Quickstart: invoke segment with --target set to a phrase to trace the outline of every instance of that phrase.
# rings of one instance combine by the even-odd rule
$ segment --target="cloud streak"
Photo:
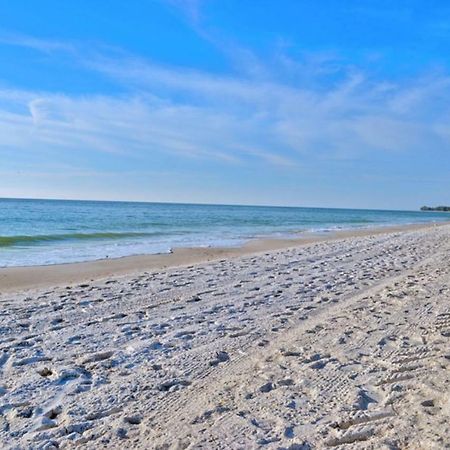
[[[55,153],[85,151],[144,158],[150,162],[155,154],[165,154],[197,160],[210,160],[229,165],[261,164],[282,170],[328,161],[362,158],[371,153],[396,152],[429,152],[434,148],[450,150],[450,134],[448,130],[450,114],[450,78],[438,73],[400,83],[389,80],[372,80],[369,74],[342,68],[348,76],[319,86],[304,81],[328,70],[329,61],[318,59],[312,66],[298,65],[303,72],[297,81],[291,77],[287,83],[280,75],[284,65],[272,68],[271,63],[265,64],[264,77],[248,75],[220,76],[206,72],[166,66],[119,52],[103,54],[98,51],[84,52],[70,44],[26,37],[2,39],[10,45],[26,46],[41,52],[63,52],[71,56],[81,65],[115,82],[122,89],[122,94],[100,95],[79,95],[11,89],[0,90],[0,148]]]

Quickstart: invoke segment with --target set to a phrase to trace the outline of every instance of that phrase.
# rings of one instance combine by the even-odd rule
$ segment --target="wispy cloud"
[[[256,61],[269,76],[252,75],[245,69],[242,75],[220,76],[202,71],[166,66],[119,52],[104,54],[99,50],[84,53],[74,45],[22,36],[0,40],[9,44],[26,46],[42,52],[56,51],[68,53],[80,64],[116,82],[125,93],[118,95],[81,95],[8,89],[0,92],[0,146],[7,148],[60,152],[87,151],[128,155],[151,160],[153,154],[169,154],[187,158],[214,160],[226,164],[254,164],[255,160],[262,164],[281,168],[298,167],[308,162],[361,157],[370,152],[429,152],[432,147],[450,149],[450,134],[447,130],[450,113],[450,79],[444,74],[434,74],[400,83],[389,80],[371,80],[370,75],[354,70],[342,70],[345,74],[331,83],[317,85],[304,81],[309,78],[315,80],[319,72],[329,72],[330,58],[319,58],[307,64],[277,55],[278,67],[271,67],[273,62]],[[279,75],[285,68],[304,71],[298,81],[290,76],[287,82]],[[195,3],[185,5],[195,13]]]
[[[78,46],[65,41],[59,41],[52,39],[45,39],[17,33],[4,33],[0,33],[0,44],[12,45],[17,46],[30,48],[41,52],[50,53],[57,51],[66,52],[75,52]]]
[[[166,3],[175,8],[181,11],[187,18],[190,21],[194,24],[198,24],[201,18],[201,13],[204,0],[165,0]]]

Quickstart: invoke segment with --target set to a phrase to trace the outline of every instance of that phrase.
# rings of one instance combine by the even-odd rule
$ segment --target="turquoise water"
[[[235,246],[254,238],[269,237],[298,237],[307,232],[326,232],[336,230],[402,224],[445,221],[450,219],[450,214],[429,212],[385,211],[340,209],[271,207],[149,203],[0,199],[0,266],[15,266],[62,263],[141,254],[169,252],[173,247],[207,246]]]

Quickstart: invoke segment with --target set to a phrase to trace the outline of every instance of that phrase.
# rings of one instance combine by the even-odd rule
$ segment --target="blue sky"
[[[258,204],[339,207],[415,209],[424,204],[450,204],[450,3],[445,1],[219,0],[96,0],[58,1],[0,0],[0,197],[29,197]]]

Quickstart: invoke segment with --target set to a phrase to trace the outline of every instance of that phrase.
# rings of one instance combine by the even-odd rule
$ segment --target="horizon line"
[[[94,199],[59,198],[46,198],[24,197],[0,197],[0,200],[49,201],[89,202],[98,203],[126,203],[149,204],[189,205],[206,206],[220,206],[243,207],[279,208],[306,209],[326,209],[347,210],[370,211],[408,212],[422,212],[419,207],[416,209],[395,209],[373,208],[338,207],[314,206],[273,205],[261,204],[218,203],[198,202],[155,201],[135,200],[116,200]],[[434,212],[432,211],[424,211],[427,212]]]

